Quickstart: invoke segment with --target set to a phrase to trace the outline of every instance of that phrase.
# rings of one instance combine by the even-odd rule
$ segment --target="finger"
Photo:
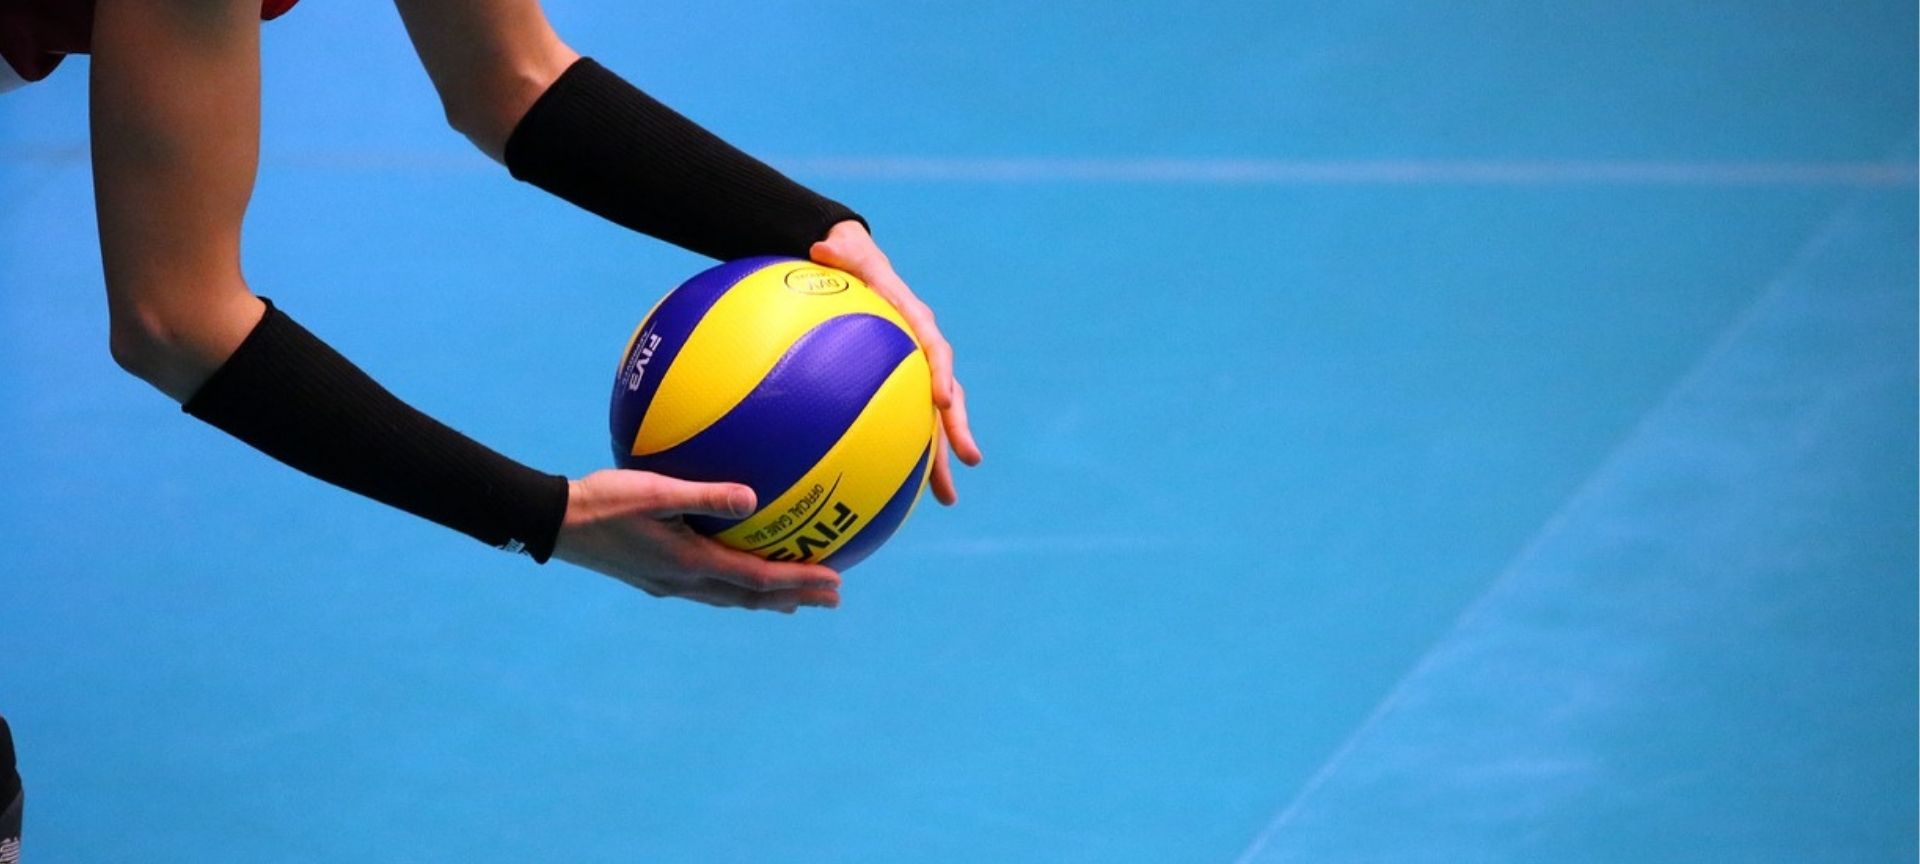
[[[778,611],[790,614],[801,606],[832,608],[838,605],[838,591],[826,589],[789,589],[766,592],[751,591],[725,582],[709,580],[681,587],[677,596],[713,606]]]
[[[762,592],[808,588],[825,588],[837,590],[840,584],[840,576],[829,568],[816,564],[768,561],[752,554],[727,547],[716,541],[701,542],[697,569],[707,578],[731,584],[746,590]]]
[[[837,245],[829,241],[822,241],[812,245],[809,256],[816,262],[830,266],[843,268],[849,261],[849,256]]]
[[[938,328],[931,308],[919,300],[902,284],[897,287],[900,295],[895,304],[919,341],[929,363],[934,403],[942,409],[949,407],[953,397],[953,349]]]
[[[871,284],[865,272],[873,269],[873,259],[877,256],[878,249],[871,249],[875,254],[870,256],[850,244],[844,245],[831,240],[815,242],[809,249],[809,258],[817,263],[849,271]]]
[[[885,258],[878,254],[870,259],[858,259],[824,242],[814,245],[816,260],[826,264],[831,256],[831,267],[840,267],[856,276],[897,309],[927,355],[927,368],[933,377],[933,403],[944,409],[951,403],[954,384],[954,350],[933,319],[933,309],[921,301]]]
[[[968,466],[977,466],[982,460],[983,456],[971,432],[965,402],[965,390],[956,379],[954,383],[954,396],[951,406],[941,412],[943,428],[952,445],[953,452]]]
[[[957,491],[954,484],[945,435],[941,434],[938,438],[931,476],[930,485],[935,497],[942,505],[951,506],[957,503]]]
[[[837,249],[827,241],[820,241],[812,244],[809,250],[809,259],[817,263],[833,267],[842,267],[842,261]]]
[[[672,596],[721,608],[769,609],[791,613],[798,603],[771,603],[769,598],[758,592],[752,592],[724,583],[704,581],[698,583],[678,586]]]
[[[647,512],[658,516],[701,515],[729,518],[741,518],[752,514],[756,508],[756,496],[750,487],[732,483],[704,483],[682,480],[661,475],[653,475],[648,490],[651,499],[648,503]]]
[[[947,437],[953,441],[952,452],[968,465],[979,465],[983,456],[971,432],[964,403],[964,390],[953,374],[953,350],[938,328],[932,310],[915,296],[881,255],[865,261],[830,241],[820,241],[810,247],[810,257],[817,262],[846,269],[858,276],[899,310],[913,331],[928,359],[934,402],[942,411],[942,421]],[[936,461],[932,480],[937,499],[948,505],[958,500],[944,443],[941,458]]]
[[[669,596],[672,592],[662,583],[652,579],[642,577],[640,578],[622,580],[653,597],[658,598]]]
[[[951,407],[954,399],[953,352],[951,346],[929,321],[926,330],[916,330],[922,336],[922,343],[927,352],[930,368],[934,405],[944,410]]]

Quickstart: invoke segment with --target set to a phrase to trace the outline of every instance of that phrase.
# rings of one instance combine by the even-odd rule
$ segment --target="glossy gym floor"
[[[571,43],[736,143],[859,209],[955,343],[987,464],[962,474],[958,508],[924,503],[889,546],[849,575],[842,609],[784,617],[657,601],[601,576],[506,555],[300,476],[189,418],[111,362],[88,176],[84,58],[0,101],[0,696],[23,749],[27,861],[1084,862],[1913,862],[1916,848],[1916,16],[1911,3],[1340,2],[551,2],[549,11]],[[605,464],[607,387],[628,332],[659,295],[707,262],[597,220],[510,178],[448,129],[389,5],[310,0],[266,28],[263,165],[245,240],[248,280],[407,400],[520,460],[575,476]]]

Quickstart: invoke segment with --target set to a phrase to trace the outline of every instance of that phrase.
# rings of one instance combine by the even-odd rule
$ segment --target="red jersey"
[[[94,0],[0,0],[0,57],[20,79],[31,82],[45,78],[66,55],[89,53],[94,11]],[[299,0],[262,0],[262,20],[270,20],[288,11]]]

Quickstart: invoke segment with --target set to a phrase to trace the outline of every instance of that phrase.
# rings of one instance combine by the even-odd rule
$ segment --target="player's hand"
[[[554,552],[556,558],[612,576],[657,597],[678,597],[718,606],[791,612],[801,605],[837,607],[840,578],[833,570],[819,565],[767,561],[695,533],[680,517],[691,514],[738,518],[755,511],[753,490],[731,483],[695,483],[646,472],[609,469],[570,482],[569,500]]]
[[[932,310],[918,299],[892,268],[888,259],[877,247],[862,223],[850,220],[835,224],[826,240],[814,244],[809,253],[813,261],[853,273],[893,305],[906,320],[927,355],[931,371],[933,400],[940,412],[942,426],[930,484],[937,500],[948,506],[958,501],[948,454],[950,450],[969,466],[980,464],[982,456],[968,425],[964,390],[953,374],[953,350],[937,328]]]

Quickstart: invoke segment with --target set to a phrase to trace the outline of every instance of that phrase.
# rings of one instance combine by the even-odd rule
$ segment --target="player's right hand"
[[[648,472],[608,469],[570,482],[569,501],[555,547],[554,557],[619,579],[656,597],[677,597],[717,606],[792,612],[799,606],[837,607],[840,578],[834,571],[821,565],[769,561],[728,547],[694,532],[681,517],[692,514],[726,517],[743,517],[756,509],[752,489],[732,483],[695,483]]]

